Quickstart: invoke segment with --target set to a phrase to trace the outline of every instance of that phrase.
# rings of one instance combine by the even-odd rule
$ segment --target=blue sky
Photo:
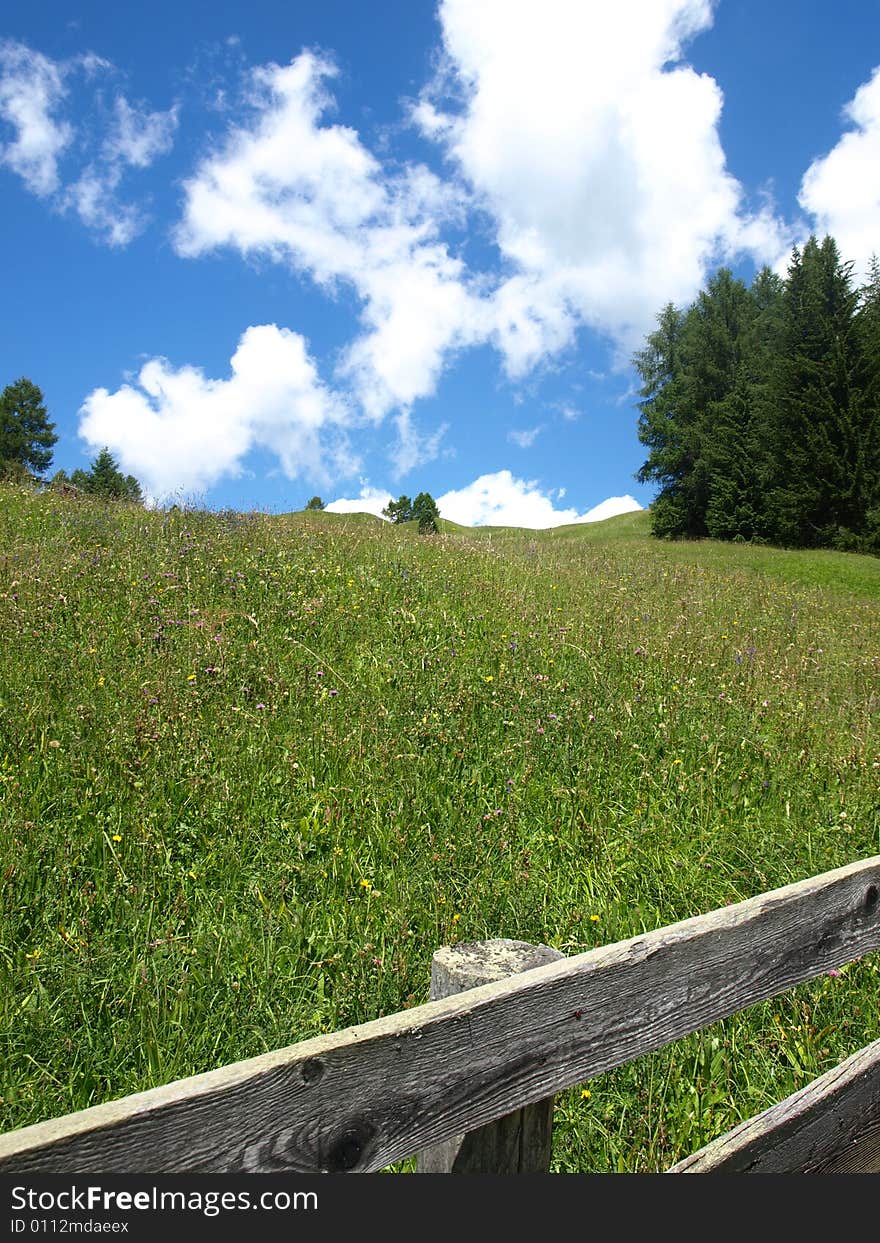
[[[317,492],[331,508],[380,510],[388,497],[428,490],[455,521],[545,527],[648,505],[654,493],[633,479],[646,454],[637,439],[636,378],[629,361],[666,301],[687,304],[722,264],[748,279],[763,262],[784,270],[792,245],[830,231],[859,275],[880,245],[880,7],[876,0],[595,0],[288,0],[130,5],[6,1],[0,20],[0,363],[0,386],[26,375],[42,388],[58,435],[52,469],[85,467],[104,444],[154,499],[277,512],[301,508]]]

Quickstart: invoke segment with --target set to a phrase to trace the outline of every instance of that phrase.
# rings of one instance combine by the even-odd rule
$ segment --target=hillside
[[[0,1067],[0,1128],[8,1130],[422,1002],[427,996],[432,950],[450,941],[505,936],[554,945],[573,954],[878,852],[880,561],[846,554],[791,553],[748,545],[666,544],[649,538],[645,513],[543,532],[453,528],[433,538],[362,515],[159,512],[3,488],[0,492],[0,990],[4,1055]],[[660,1169],[877,1037],[878,964],[872,957],[559,1099],[555,1169]],[[644,1101],[664,1100],[662,1120]]]

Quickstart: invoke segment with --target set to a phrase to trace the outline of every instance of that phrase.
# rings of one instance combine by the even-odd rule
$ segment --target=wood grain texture
[[[657,1048],[880,946],[880,857],[875,857],[698,917],[426,1005],[0,1137],[0,1172],[366,1172],[378,1170],[427,1146],[473,1129]]]
[[[669,1169],[669,1173],[880,1173],[880,1043],[879,1039],[790,1097],[744,1123]]]
[[[552,1125],[554,1101],[552,1097],[514,1112],[467,1133],[458,1135],[422,1150],[418,1155],[417,1168],[420,1173],[493,1174],[548,1173],[552,1154]],[[561,952],[552,947],[501,938],[475,943],[460,943],[437,950],[433,955],[430,994],[432,1000],[438,1000],[565,958]]]

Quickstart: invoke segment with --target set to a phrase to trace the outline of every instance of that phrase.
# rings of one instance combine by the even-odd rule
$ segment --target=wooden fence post
[[[551,1157],[553,1096],[476,1129],[425,1149],[417,1155],[418,1173],[547,1173]],[[433,955],[430,1000],[439,1000],[563,958],[562,952],[545,945],[535,945],[511,939],[496,939],[477,943],[462,943],[437,950]]]

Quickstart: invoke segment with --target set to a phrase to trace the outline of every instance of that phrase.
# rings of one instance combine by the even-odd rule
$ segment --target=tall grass
[[[145,511],[5,488],[0,495],[0,1125],[5,1131],[424,1002],[436,946],[497,936],[544,942],[576,954],[880,851],[880,562],[839,554],[790,554],[740,546],[664,544],[648,539],[643,515],[548,533],[452,529],[433,539],[362,517]],[[871,957],[558,1098],[553,1167],[560,1171],[661,1169],[878,1036],[878,963]]]

